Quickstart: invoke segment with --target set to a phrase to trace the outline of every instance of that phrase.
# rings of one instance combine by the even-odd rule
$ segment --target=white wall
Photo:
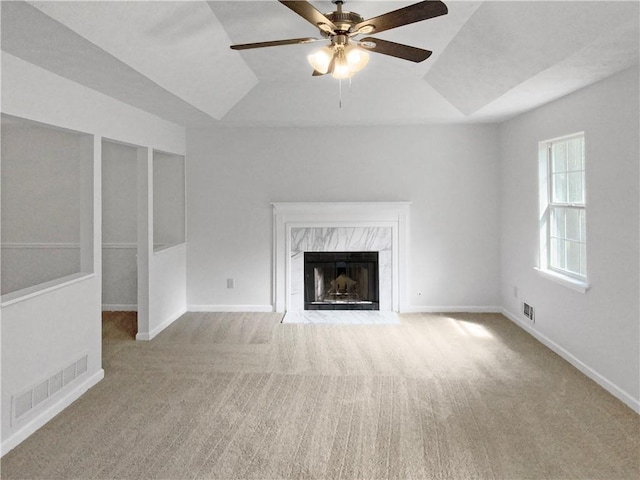
[[[141,273],[138,280],[138,332],[136,336],[137,340],[151,340],[166,327],[187,311],[186,295],[186,264],[187,246],[185,242],[162,250],[154,251],[154,175],[153,171],[154,151],[138,149],[138,244],[138,272],[148,272],[148,281],[145,282]]]
[[[614,76],[503,124],[500,128],[501,196],[502,301],[508,315],[521,324],[631,406],[639,410],[640,389],[639,226],[639,123],[638,68]],[[538,142],[579,131],[585,131],[587,207],[587,260],[590,289],[584,295],[540,276],[533,268],[538,265],[538,237],[537,156]],[[525,319],[520,312],[522,300],[535,306],[535,325]]]
[[[136,310],[137,306],[137,148],[109,141],[102,141],[102,250],[103,254],[102,297],[103,310]]]
[[[187,283],[186,272],[187,244],[181,244],[152,254],[150,265],[149,305],[150,305],[148,333],[139,331],[137,338],[143,340],[152,339],[165,328],[187,311]]]
[[[0,407],[3,453],[12,448],[102,378],[101,351],[101,136],[137,145],[183,154],[185,149],[185,132],[182,128],[136,109],[27,63],[2,51],[2,112],[11,115],[94,135],[93,229],[93,274],[14,303],[2,305],[1,338],[2,369]],[[11,421],[11,398],[45,380],[59,368],[63,368],[77,360],[78,355],[88,355],[87,371],[81,378],[65,387],[57,395],[34,410],[27,420],[17,423]],[[150,281],[155,281],[155,271],[150,273]],[[187,253],[182,250],[183,261]]]
[[[330,128],[266,128],[211,130],[188,130],[188,220],[189,242],[188,269],[188,304],[193,305],[270,306],[272,299],[272,213],[270,202],[367,201],[410,201],[410,282],[409,302],[413,310],[488,308],[499,306],[499,238],[497,126],[411,126],[404,127]],[[226,289],[226,278],[235,278],[235,289]]]

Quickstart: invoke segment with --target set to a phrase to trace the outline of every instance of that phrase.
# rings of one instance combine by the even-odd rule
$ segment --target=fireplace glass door
[[[304,282],[305,304],[305,310],[379,310],[378,285],[378,252],[304,252],[304,266],[305,278]]]

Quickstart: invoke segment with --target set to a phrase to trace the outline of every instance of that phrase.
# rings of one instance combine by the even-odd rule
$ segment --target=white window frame
[[[585,194],[585,199],[583,203],[560,202],[552,202],[552,148],[553,144],[577,138],[582,138],[584,143],[584,131],[539,142],[539,235],[540,248],[539,265],[536,269],[542,276],[581,293],[586,293],[589,287],[586,269],[584,274],[552,266],[550,261],[551,251],[551,212],[553,208],[572,209],[578,209],[584,211],[586,224],[586,182],[582,184]],[[588,243],[585,238],[585,245]]]

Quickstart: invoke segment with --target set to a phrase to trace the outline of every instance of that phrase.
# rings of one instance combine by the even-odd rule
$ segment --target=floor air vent
[[[52,375],[52,376],[20,394],[12,396],[12,422],[20,421],[26,418],[27,414],[68,385],[82,375],[87,372],[88,362],[88,356],[86,355],[78,360]]]

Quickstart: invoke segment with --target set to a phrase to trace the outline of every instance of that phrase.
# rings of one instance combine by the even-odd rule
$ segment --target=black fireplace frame
[[[357,252],[304,252],[304,310],[379,310],[379,256],[377,251],[359,251]],[[327,268],[337,272],[342,268],[362,268],[366,265],[368,271],[367,292],[370,292],[367,299],[352,299],[342,300],[338,299],[318,301],[315,297],[315,272],[317,268]]]

